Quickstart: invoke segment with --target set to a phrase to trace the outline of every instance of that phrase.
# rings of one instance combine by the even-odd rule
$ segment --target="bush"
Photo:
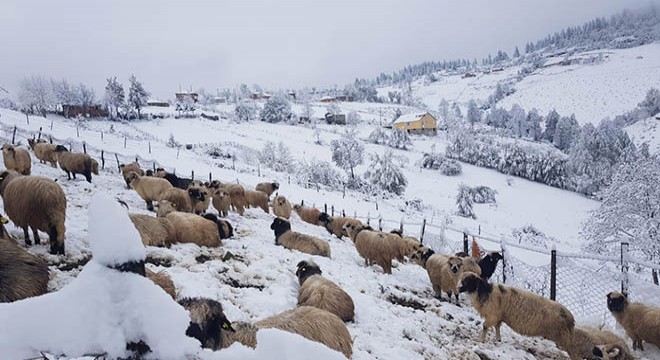
[[[459,162],[456,161],[452,159],[446,159],[446,161],[441,164],[439,169],[440,171],[443,175],[452,176],[458,175],[462,173],[462,167]]]
[[[484,186],[478,186],[471,189],[473,201],[480,204],[487,203],[496,203],[495,195],[497,194],[497,191],[488,187]]]
[[[285,172],[290,172],[294,170],[294,162],[289,149],[282,141],[277,146],[272,142],[268,142],[259,153],[259,162],[268,168],[276,171]]]
[[[330,162],[325,161],[313,160],[309,163],[305,163],[301,164],[297,175],[300,182],[307,187],[313,187],[317,185],[323,185],[333,190],[338,190],[343,187],[343,183],[341,173],[333,167]]]
[[[398,165],[394,163],[392,151],[387,151],[381,156],[377,154],[372,154],[372,162],[368,170],[364,175],[367,180],[376,187],[393,194],[400,195],[404,193],[407,186],[407,180]]]
[[[462,167],[458,161],[451,159],[446,159],[443,155],[436,153],[424,153],[422,160],[422,167],[435,170],[439,170],[444,175],[451,176],[458,175],[462,173]]]

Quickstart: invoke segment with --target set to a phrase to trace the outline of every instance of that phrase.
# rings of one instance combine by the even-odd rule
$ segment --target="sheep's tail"
[[[83,173],[87,181],[91,183],[92,175],[92,162],[90,157],[86,157],[83,164],[84,166],[84,171]]]

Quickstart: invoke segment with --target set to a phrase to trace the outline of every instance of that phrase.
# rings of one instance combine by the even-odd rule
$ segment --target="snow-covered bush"
[[[341,139],[331,141],[332,159],[338,167],[344,170],[349,174],[351,178],[355,178],[354,172],[354,168],[363,163],[363,157],[364,147],[360,140],[357,139],[354,131],[347,131]]]
[[[462,167],[458,161],[452,159],[448,159],[441,154],[437,153],[425,153],[421,161],[422,167],[431,169],[438,170],[444,175],[451,176],[458,175],[462,173]]]
[[[495,195],[497,194],[497,191],[486,186],[478,186],[471,189],[474,203],[480,203],[478,204],[489,203],[496,203]]]
[[[267,122],[274,123],[288,121],[292,116],[292,112],[290,102],[286,99],[280,95],[276,95],[267,100],[261,112],[261,120]]]
[[[397,128],[393,128],[387,141],[387,145],[394,148],[398,148],[406,150],[411,146],[412,146],[412,142],[407,132],[401,129]]]
[[[347,125],[349,125],[354,126],[359,124],[361,120],[361,118],[359,114],[358,113],[354,111],[351,111],[347,114],[346,119]]]
[[[277,145],[273,142],[267,142],[264,147],[259,153],[259,162],[266,167],[279,172],[290,172],[294,170],[295,164],[289,148],[281,141]]]
[[[399,195],[403,194],[407,185],[407,180],[400,168],[394,161],[392,151],[386,151],[382,156],[374,153],[371,156],[372,161],[367,172],[366,171],[363,177],[375,186],[387,192]]]
[[[166,144],[166,146],[172,148],[176,148],[181,147],[181,144],[175,140],[173,133],[170,133],[170,135]]]
[[[458,193],[456,199],[457,210],[456,214],[463,217],[471,218],[475,219],[476,216],[473,210],[473,198],[472,189],[468,186],[464,184],[459,185]]]
[[[401,207],[399,205],[399,210],[403,212],[413,211],[417,211],[421,212],[425,210],[426,208],[422,199],[418,198],[415,198],[411,199],[405,200]]]
[[[519,244],[531,245],[546,248],[548,248],[548,243],[555,243],[558,241],[556,239],[547,235],[532,225],[529,224],[519,228],[512,230],[512,236],[518,240]]]
[[[328,162],[314,159],[309,162],[305,162],[300,164],[297,174],[299,182],[305,186],[309,187],[313,187],[317,185],[323,185],[333,190],[340,190],[343,186],[342,175]]]
[[[255,120],[258,110],[257,106],[253,102],[249,101],[242,101],[236,105],[234,113],[238,121],[246,121]]]
[[[368,136],[368,140],[370,143],[379,144],[384,144],[388,143],[389,139],[389,136],[385,130],[381,127],[378,127],[374,129],[374,131]]]

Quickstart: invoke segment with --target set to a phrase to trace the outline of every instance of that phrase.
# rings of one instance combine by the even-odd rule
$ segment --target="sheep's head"
[[[220,188],[222,184],[219,180],[213,180],[205,184],[205,185],[208,189],[212,189],[216,190]]]
[[[146,170],[145,175],[148,176],[153,177],[154,175],[154,174],[153,170],[149,169],[150,170]]]
[[[410,256],[410,260],[414,262],[423,267],[425,266],[426,262],[435,252],[431,249],[420,244],[415,251]]]
[[[54,151],[57,152],[66,152],[69,150],[64,146],[62,145],[58,145],[56,146]]]
[[[496,266],[497,262],[504,259],[501,253],[497,252],[492,252],[484,256],[483,260],[491,264],[493,265],[491,266]]]
[[[0,194],[3,194],[6,186],[13,177],[19,176],[21,175],[13,171],[6,170],[1,173],[0,174]]]
[[[447,265],[448,265],[451,272],[455,274],[459,272],[463,264],[462,259],[458,257],[453,256],[449,258]]]
[[[197,186],[193,186],[188,188],[188,193],[190,197],[196,200],[201,202],[205,201],[208,196],[208,192],[202,187]]]
[[[2,146],[2,150],[3,154],[8,155],[14,153],[15,149],[13,145],[9,144],[5,144]]]
[[[299,280],[299,284],[302,285],[307,278],[313,275],[321,275],[322,272],[319,266],[311,260],[306,260],[308,261],[303,260],[298,263],[296,273],[295,273]]]
[[[193,180],[189,183],[188,188],[199,187],[204,187],[204,183],[202,181],[198,180]]]
[[[274,231],[276,236],[278,236],[291,229],[291,225],[290,224],[287,220],[280,217],[276,217],[270,227]]]
[[[216,301],[208,299],[192,298],[186,298],[179,301],[179,304],[189,311],[191,320],[185,334],[200,341],[203,347],[215,349],[222,347],[222,340],[221,331],[236,332],[230,321],[226,317],[220,303]]]
[[[302,205],[298,204],[295,204],[293,207],[293,208],[296,212],[300,212],[302,209]]]
[[[129,184],[140,177],[136,172],[132,171],[127,175],[127,179],[129,182]]]
[[[279,183],[275,182],[271,183],[271,184],[273,191],[278,190],[279,188]]]
[[[166,200],[161,200],[156,204],[157,210],[157,217],[163,217],[172,212],[173,212],[177,211],[176,204],[170,201]]]
[[[277,196],[275,200],[278,205],[281,206],[285,206],[285,205],[287,201],[285,197],[283,196]]]
[[[331,220],[331,218],[328,213],[322,212],[319,215],[319,221],[327,225]]]
[[[31,149],[34,149],[34,147],[36,144],[37,143],[35,139],[29,138],[28,140],[28,144]]]
[[[403,237],[401,230],[397,229],[393,229],[395,230],[391,230],[390,233],[393,234],[400,236],[398,237]]]
[[[344,233],[346,233],[349,237],[355,241],[354,237],[358,230],[358,224],[348,222],[343,225],[342,229]]]
[[[457,284],[457,291],[460,293],[465,292],[469,293],[473,293],[479,291],[480,286],[484,281],[480,276],[472,272],[464,272],[461,276]]]
[[[607,296],[607,305],[608,309],[612,312],[619,312],[623,311],[628,302],[626,295],[619,292],[610,292]]]
[[[608,344],[604,345],[598,345],[594,347],[592,351],[593,355],[598,357],[599,359],[608,360],[616,360],[622,358],[619,356],[624,351],[619,345],[613,344]]]

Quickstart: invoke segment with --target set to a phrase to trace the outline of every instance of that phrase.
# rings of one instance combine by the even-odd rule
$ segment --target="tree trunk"
[[[354,175],[353,167],[351,165],[351,178],[354,179],[355,178]]]

